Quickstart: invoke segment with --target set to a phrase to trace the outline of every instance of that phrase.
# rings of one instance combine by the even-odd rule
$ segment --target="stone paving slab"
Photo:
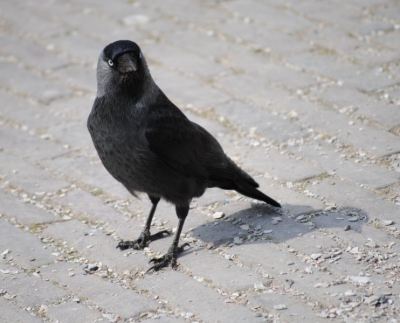
[[[8,294],[15,296],[14,299],[25,308],[39,308],[43,305],[47,306],[58,301],[67,296],[67,293],[62,289],[49,282],[44,281],[36,276],[27,276],[24,274],[15,274],[11,276],[10,274],[1,276],[2,285],[2,289],[6,290]]]
[[[154,295],[158,295],[162,298],[169,299],[174,304],[186,311],[192,312],[207,321],[228,322],[236,321],[239,322],[244,322],[251,318],[255,321],[260,321],[262,318],[256,318],[249,309],[240,305],[225,303],[223,297],[216,292],[207,288],[200,283],[191,278],[184,275],[179,272],[168,271],[147,279],[140,280],[136,282],[139,288],[144,289]],[[172,281],[176,287],[174,291],[168,288],[168,287]],[[196,293],[192,293],[191,290],[196,290]]]
[[[6,177],[9,182],[8,184],[14,185],[19,188],[27,191],[31,194],[35,194],[37,192],[54,192],[69,187],[71,184],[60,178],[55,178],[43,170],[24,161],[18,157],[8,154],[4,152],[0,152],[0,162],[2,166],[2,175]]]
[[[26,231],[22,228],[18,228],[9,223],[2,218],[0,218],[0,247],[3,253],[4,252],[9,249],[9,254],[16,263],[23,268],[30,269],[44,264],[48,264],[54,262],[55,258],[51,253],[51,251],[43,248],[45,245],[35,236]]]
[[[0,321],[11,322],[287,322],[397,322],[399,315],[399,248],[400,162],[399,7],[397,1],[361,0],[283,1],[276,0],[186,1],[177,5],[175,0],[132,1],[80,0],[43,1],[39,7],[35,1],[0,1],[0,100],[0,281]],[[143,251],[114,249],[120,239],[137,239],[152,204],[144,193],[136,200],[107,173],[97,156],[86,128],[86,120],[96,95],[95,66],[103,46],[118,39],[131,39],[141,45],[156,83],[193,121],[203,126],[218,139],[228,155],[255,178],[261,190],[281,203],[281,210],[268,207],[234,192],[211,189],[202,197],[194,200],[179,243],[190,243],[178,258],[179,267],[145,274],[151,258],[166,253],[173,236],[154,241]],[[160,201],[151,228],[152,233],[165,229],[175,231],[178,222],[173,206]],[[222,218],[215,219],[216,212],[223,212]]]
[[[49,223],[59,220],[56,216],[39,208],[33,204],[23,203],[19,200],[9,194],[6,194],[0,191],[0,213],[10,218],[15,218],[17,222],[25,225],[29,225]]]
[[[41,323],[43,322],[40,318],[33,316],[29,313],[22,309],[17,306],[9,301],[5,300],[4,298],[0,298],[0,309],[1,307],[0,315],[0,319],[5,322],[14,323]]]
[[[333,172],[344,178],[348,179],[356,183],[365,185],[377,189],[389,186],[399,181],[400,176],[385,168],[372,164],[364,164],[358,159],[348,159],[343,156],[335,149],[325,142],[319,141],[321,142],[314,142],[312,146],[308,145],[304,145],[300,147],[296,147],[290,148],[294,153],[303,157],[320,165],[329,173]]]
[[[99,322],[103,321],[103,316],[95,310],[91,310],[87,308],[80,304],[73,301],[67,303],[63,303],[59,305],[55,305],[47,310],[47,316],[52,319],[61,323],[75,323],[78,317],[82,322]]]
[[[117,313],[123,318],[137,317],[140,313],[156,309],[158,305],[154,300],[150,300],[136,292],[122,287],[111,282],[104,281],[98,277],[90,275],[82,275],[83,270],[79,267],[66,263],[61,263],[41,268],[41,274],[47,279],[56,281],[63,285],[68,289],[79,295],[87,298],[106,311],[113,313]],[[72,271],[76,275],[69,275]]]
[[[0,62],[0,67],[3,72],[0,77],[0,86],[7,88],[12,88],[16,92],[22,95],[28,95],[34,98],[34,99],[45,103],[60,97],[67,96],[73,92],[67,88],[49,81],[39,76],[17,66],[12,66],[12,64]]]

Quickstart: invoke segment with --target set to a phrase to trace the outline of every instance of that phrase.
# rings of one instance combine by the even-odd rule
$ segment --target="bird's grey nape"
[[[107,86],[112,83],[113,74],[108,63],[104,60],[104,56],[103,52],[102,52],[99,57],[98,61],[97,70],[97,97],[99,98],[103,96],[107,93]]]

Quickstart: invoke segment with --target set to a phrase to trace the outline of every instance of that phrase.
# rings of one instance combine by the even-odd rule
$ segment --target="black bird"
[[[154,235],[150,235],[150,225],[158,203],[161,198],[175,205],[177,216],[179,220],[178,228],[172,244],[167,253],[160,258],[151,260],[155,265],[149,269],[157,270],[168,265],[175,266],[178,253],[182,251],[184,246],[178,246],[180,236],[192,198],[202,196],[207,188],[216,187],[226,190],[234,190],[246,196],[262,201],[276,207],[280,207],[279,203],[257,190],[258,185],[252,177],[238,167],[224,152],[217,140],[202,127],[192,122],[169,100],[152,79],[143,53],[136,43],[126,40],[120,40],[106,46],[100,55],[97,68],[97,96],[88,119],[87,125],[95,147],[104,166],[115,179],[124,185],[131,194],[136,196],[136,192],[146,192],[153,204],[143,231],[136,241],[122,241],[116,246],[122,250],[129,248],[142,249],[152,241],[170,232],[162,231]]]

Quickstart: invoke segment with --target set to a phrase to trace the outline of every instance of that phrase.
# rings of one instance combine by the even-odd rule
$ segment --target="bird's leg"
[[[146,224],[138,239],[133,241],[120,241],[116,247],[124,250],[130,248],[137,250],[143,249],[148,246],[150,242],[164,237],[165,234],[170,235],[170,232],[166,230],[161,231],[153,235],[150,235],[150,228],[153,217],[158,203],[160,199],[159,197],[155,197],[148,195],[152,203],[152,207],[146,222]]]
[[[184,245],[179,246],[179,241],[186,217],[187,217],[189,209],[189,204],[184,206],[176,206],[176,213],[179,219],[178,228],[173,240],[173,242],[166,254],[159,258],[154,258],[149,261],[155,263],[148,271],[154,270],[156,271],[160,269],[169,265],[173,268],[176,266],[177,255],[183,251],[185,246],[190,245],[187,243],[182,244]]]

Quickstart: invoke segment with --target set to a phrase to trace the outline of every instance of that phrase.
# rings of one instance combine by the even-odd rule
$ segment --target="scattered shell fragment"
[[[146,24],[150,19],[148,16],[140,14],[133,14],[135,15],[130,15],[123,18],[122,20],[124,24],[125,25],[129,26]]]
[[[249,230],[249,225],[245,224],[243,225],[241,225],[240,228],[241,229],[246,231]]]
[[[214,218],[216,219],[220,219],[224,217],[225,216],[224,212],[218,211],[220,212],[215,212],[213,215]]]
[[[274,309],[278,310],[282,310],[287,309],[286,305],[284,304],[276,304],[278,305],[274,305]]]
[[[365,285],[369,283],[370,282],[370,278],[369,277],[361,276],[351,276],[349,277],[351,281],[360,285]]]
[[[306,215],[300,215],[298,216],[297,216],[295,220],[298,221],[300,221],[306,218]]]
[[[5,256],[11,252],[9,251],[11,250],[7,249],[1,253],[1,258],[4,259],[7,257]]]
[[[261,282],[257,282],[255,283],[254,284],[254,288],[256,291],[261,290],[265,290],[265,287],[263,283]]]
[[[372,248],[377,248],[378,246],[378,245],[375,241],[371,240],[369,240],[365,245]]]
[[[311,258],[314,260],[320,259],[319,258],[323,255],[320,253],[313,253],[315,254],[311,254],[310,257]]]
[[[359,220],[358,216],[355,216],[350,218],[347,220],[350,222],[357,222]]]
[[[352,228],[351,227],[349,224],[344,227],[344,231],[348,231]]]
[[[318,283],[313,286],[316,288],[326,288],[330,286],[331,284],[327,282],[321,282],[323,283]]]
[[[394,224],[394,221],[390,220],[382,220],[381,223],[382,225],[387,226]]]
[[[282,221],[282,218],[280,217],[275,217],[273,218],[272,219],[271,224],[275,225]]]
[[[370,304],[373,305],[377,304],[378,301],[380,297],[376,295],[371,295],[373,296],[366,297],[364,301],[366,304]]]
[[[266,234],[269,234],[273,232],[273,230],[264,230],[265,235]]]
[[[243,240],[242,239],[238,237],[234,237],[234,244],[235,244],[239,245],[243,243]]]

